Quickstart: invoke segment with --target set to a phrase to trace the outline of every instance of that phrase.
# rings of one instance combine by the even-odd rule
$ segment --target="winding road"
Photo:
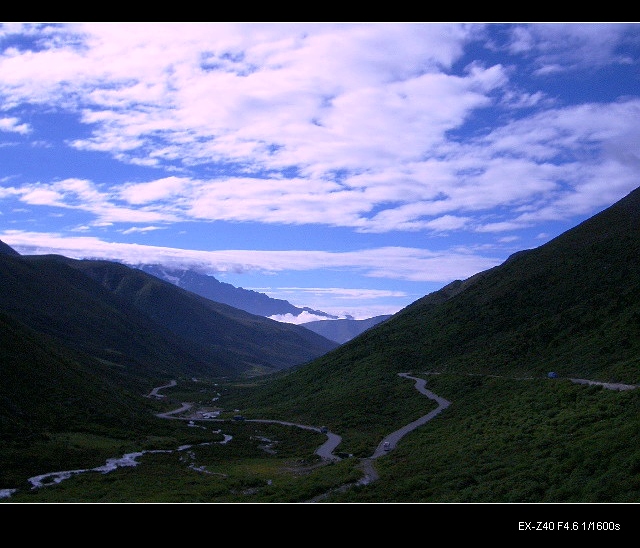
[[[427,414],[391,433],[381,440],[371,457],[361,459],[361,468],[363,472],[363,478],[354,484],[346,484],[336,490],[343,491],[357,485],[366,485],[376,481],[379,477],[373,464],[374,460],[387,454],[396,447],[397,443],[406,435],[435,417],[450,405],[449,401],[426,389],[426,380],[412,376],[407,373],[398,373],[401,377],[415,381],[414,387],[422,394],[438,403],[438,407]],[[326,462],[338,461],[342,459],[333,452],[343,440],[340,436],[329,431],[327,431],[327,441],[314,452]],[[213,421],[224,422],[224,419],[208,418],[192,413],[187,416],[183,416],[193,407],[191,403],[183,402],[180,408],[157,415],[158,417],[172,419]],[[283,421],[264,419],[244,419],[248,422],[274,423],[322,432],[320,427],[305,425]],[[159,389],[175,386],[175,380],[171,384],[153,389],[150,396],[160,397]],[[325,493],[306,502],[312,503],[318,502],[327,497],[330,493]]]
[[[438,407],[434,410],[384,437],[370,457],[362,459],[362,466],[365,476],[359,483],[370,483],[378,478],[373,465],[374,460],[387,454],[396,447],[399,441],[407,434],[434,418],[452,403],[425,388],[427,380],[412,376],[408,373],[397,373],[401,377],[415,381],[414,387],[422,394],[438,403]],[[326,435],[328,440],[314,452],[326,461],[338,461],[342,459],[333,453],[342,441],[340,436],[329,431]],[[180,408],[156,415],[157,417],[187,420],[224,421],[223,419],[209,418],[192,414],[188,416],[181,416],[192,408],[192,403],[184,402]],[[579,384],[600,385],[607,389],[616,390],[628,390],[637,388],[637,385],[614,383],[607,383],[583,379],[569,378],[571,382]],[[322,432],[320,427],[299,424],[283,421],[264,419],[247,419],[248,422],[274,423]],[[168,384],[153,389],[148,397],[164,397],[158,393],[162,389],[172,387],[176,385],[175,379]]]
[[[401,377],[415,381],[414,387],[422,394],[438,403],[438,407],[425,415],[386,436],[377,447],[371,457],[361,459],[361,468],[363,472],[363,478],[357,482],[344,485],[327,493],[318,496],[306,502],[317,502],[327,497],[330,493],[346,490],[356,485],[365,485],[377,480],[378,475],[373,464],[374,460],[389,453],[405,435],[432,419],[449,406],[450,402],[425,388],[426,380],[403,373],[398,373]],[[123,466],[136,466],[138,457],[147,452],[171,452],[163,450],[159,451],[144,451],[127,454],[122,457],[108,460],[105,465],[97,468],[54,472],[37,476],[29,479],[35,488],[57,483],[79,473],[94,471],[105,473]],[[283,421],[264,419],[248,419],[246,422],[276,423],[288,426],[293,426],[326,434],[328,440],[314,452],[326,463],[342,459],[332,453],[343,439],[339,436],[326,430],[326,428],[299,424]],[[199,410],[189,412],[193,407],[193,403],[183,402],[179,408],[156,415],[161,418],[194,421],[210,421],[223,422],[226,420],[211,417],[209,413]],[[608,383],[583,379],[569,378],[571,382],[579,384],[599,385],[607,389],[620,391],[638,388],[639,385],[616,383]],[[165,398],[159,391],[178,385],[173,379],[168,384],[154,388],[146,397]],[[18,489],[0,489],[0,498],[10,498]],[[230,437],[226,435],[223,443],[229,442]],[[182,446],[178,450],[187,449],[191,446]]]
[[[425,415],[395,431],[383,438],[371,456],[364,460],[371,461],[387,454],[394,449],[401,438],[433,418],[450,405],[449,401],[426,389],[426,380],[411,376],[407,373],[398,373],[401,377],[415,381],[415,388],[422,394],[438,403],[438,407]],[[156,415],[161,418],[170,419],[225,422],[221,419],[205,417],[196,413],[185,414],[193,408],[193,403],[183,402],[179,408]],[[329,431],[327,431],[327,441],[314,452],[324,460],[331,461],[338,461],[342,458],[332,453],[343,440],[340,436]],[[300,424],[278,420],[264,419],[245,419],[246,422],[265,423],[273,423],[321,432],[321,427]],[[176,385],[176,381],[172,381],[169,384],[154,388],[148,396],[160,398],[159,391],[164,388],[169,388]],[[368,483],[373,480],[372,476],[378,477],[374,472],[365,474],[370,477]]]
[[[146,397],[150,397],[148,398],[154,397],[160,399],[166,397],[158,392],[163,389],[173,387],[177,385],[177,381],[175,380],[171,380],[168,384],[154,388],[151,391]]]
[[[400,439],[412,431],[435,417],[450,405],[449,401],[426,389],[426,380],[412,376],[407,373],[399,373],[400,377],[416,381],[414,387],[422,394],[438,403],[438,407],[427,414],[395,431],[385,437],[377,447],[372,456],[361,460],[361,468],[364,474],[363,478],[356,483],[343,486],[338,490],[343,491],[355,485],[366,485],[376,481],[379,477],[373,464],[374,460],[387,454],[395,448]],[[327,493],[316,497],[308,502],[318,502],[330,495]]]
[[[426,380],[411,376],[407,373],[399,373],[399,376],[416,381],[414,387],[422,394],[429,398],[434,400],[438,403],[438,407],[429,413],[391,433],[382,440],[376,449],[374,453],[370,458],[374,459],[384,455],[390,450],[394,449],[399,441],[404,436],[435,417],[450,405],[449,401],[436,395],[436,394],[426,389]],[[385,449],[385,443],[388,443],[388,449]]]
[[[354,484],[349,484],[342,486],[337,490],[345,490],[356,485],[366,485],[376,481],[379,477],[374,466],[374,460],[387,454],[396,447],[399,441],[407,434],[434,418],[451,404],[449,401],[426,389],[426,380],[412,376],[408,373],[399,373],[398,375],[404,378],[415,381],[414,387],[422,394],[438,403],[438,407],[425,415],[389,434],[381,440],[371,457],[361,459],[361,468],[363,472],[363,478]],[[342,441],[341,437],[331,432],[326,432],[327,441],[314,452],[327,462],[338,461],[342,459],[332,453]],[[579,384],[600,385],[607,389],[616,390],[628,390],[637,388],[637,385],[632,385],[616,383],[607,383],[583,379],[571,378],[571,382]],[[318,427],[281,421],[262,419],[249,419],[248,422],[277,423],[322,432]],[[157,415],[164,418],[186,418],[173,416],[188,411],[192,405],[188,403],[184,403],[180,409]],[[306,502],[317,502],[327,497],[330,493],[326,493]],[[172,384],[159,387],[151,393],[157,397],[162,397],[157,394],[159,389],[176,385]],[[216,419],[196,418],[196,420],[222,420]],[[194,416],[185,419],[194,420]]]

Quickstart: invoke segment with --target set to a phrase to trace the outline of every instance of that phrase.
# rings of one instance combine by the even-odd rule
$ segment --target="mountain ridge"
[[[132,266],[211,300],[232,306],[251,313],[266,317],[290,314],[297,317],[304,312],[318,316],[334,319],[338,317],[319,310],[315,310],[308,307],[297,307],[285,300],[272,298],[265,294],[235,286],[218,280],[213,276],[186,269],[170,268],[161,264],[141,264]]]
[[[372,327],[392,317],[392,315],[381,315],[361,320],[349,319],[320,320],[302,323],[301,325],[329,339],[337,342],[343,344],[351,340]]]
[[[304,322],[298,324],[335,342],[344,343],[358,335],[366,329],[390,316],[379,316],[362,320],[356,320],[351,317],[343,318],[318,310],[307,307],[296,307],[287,301],[270,297],[266,294],[242,288],[217,280],[214,276],[182,268],[173,268],[160,264],[129,265],[182,288],[214,301],[229,305],[251,313],[270,318],[276,316],[290,316],[297,317],[304,313],[319,317],[323,317],[327,319]]]

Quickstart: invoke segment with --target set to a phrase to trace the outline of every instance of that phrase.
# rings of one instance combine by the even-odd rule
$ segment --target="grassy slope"
[[[67,260],[67,264],[91,277],[131,306],[139,310],[183,340],[192,351],[206,361],[227,369],[227,373],[235,376],[254,371],[268,373],[307,362],[336,347],[336,343],[296,325],[286,324],[248,313],[224,304],[215,302],[185,290],[144,272],[117,263],[105,261],[81,261]]]
[[[578,377],[610,382],[640,383],[640,248],[639,196],[637,191],[623,201],[544,246],[517,255],[503,265],[473,277],[448,295],[428,295],[389,320],[313,363],[262,386],[245,388],[230,396],[232,404],[259,415],[265,413],[323,422],[343,435],[345,450],[363,456],[372,453],[382,434],[425,413],[418,409],[425,400],[414,391],[402,392],[398,371],[448,373],[440,376],[428,376],[430,389],[454,403],[444,414],[406,439],[400,450],[381,462],[382,480],[369,488],[373,500],[395,498],[406,501],[617,500],[638,500],[638,415],[638,392],[617,392],[571,384],[567,379],[551,385],[545,375],[555,369],[563,378]],[[478,375],[463,383],[443,380],[470,372]],[[489,381],[497,376],[506,377],[501,383]],[[429,462],[429,473],[420,473]],[[343,500],[356,496],[352,490]],[[524,376],[538,380],[521,381]]]
[[[340,450],[358,457],[368,457],[383,436],[436,407],[396,373],[410,371],[429,380],[427,387],[453,403],[442,414],[403,439],[397,449],[377,462],[379,481],[329,496],[327,502],[638,502],[640,494],[640,390],[618,391],[571,383],[568,376],[615,382],[640,383],[640,264],[637,260],[640,240],[640,194],[636,193],[541,248],[517,254],[503,265],[421,299],[381,325],[311,363],[266,379],[221,387],[220,406],[240,410],[247,417],[279,419],[307,424],[325,424],[344,438]],[[329,484],[320,480],[338,474],[344,479],[355,473],[358,458],[344,460],[327,475],[302,477],[294,487],[278,479],[268,486],[255,472],[261,465],[240,450],[222,471],[241,484],[257,488],[241,491],[210,481],[185,484],[184,500],[281,502],[302,500]],[[84,478],[84,495],[91,496],[92,480]],[[560,379],[547,379],[547,371],[558,371]],[[130,473],[149,477],[143,468]],[[65,489],[78,488],[72,482]]]
[[[170,332],[116,297],[87,276],[65,264],[62,258],[47,256],[15,257],[0,254],[0,282],[4,290],[0,294],[0,310],[33,330],[56,340],[58,344],[93,356],[116,367],[124,368],[136,376],[145,376],[150,379],[165,378],[178,374],[195,374],[207,369],[202,361],[176,342]]]

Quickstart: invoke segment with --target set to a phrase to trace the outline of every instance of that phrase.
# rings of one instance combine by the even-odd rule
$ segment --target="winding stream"
[[[394,449],[401,438],[432,419],[449,406],[450,402],[425,388],[426,380],[404,373],[398,373],[401,377],[415,381],[414,387],[422,394],[438,403],[438,407],[427,414],[391,433],[384,438],[370,457],[361,460],[364,477],[355,483],[342,486],[337,490],[344,490],[355,485],[365,485],[377,480],[378,476],[373,465],[373,461]],[[34,489],[55,485],[80,473],[96,472],[105,474],[122,467],[137,466],[139,457],[151,453],[167,453],[188,451],[194,445],[185,445],[173,450],[151,450],[129,453],[120,457],[108,459],[104,465],[93,468],[62,471],[46,473],[27,479]],[[250,419],[246,422],[275,423],[322,432],[327,435],[327,441],[314,452],[327,461],[338,461],[342,459],[332,453],[341,442],[341,437],[331,432],[325,432],[318,427],[267,419]],[[176,416],[191,409],[192,404],[184,402],[180,408],[157,415],[162,418],[195,421],[210,421],[223,422],[225,421],[204,415],[200,417],[182,417]],[[637,385],[610,384],[580,379],[570,379],[573,383],[586,384],[598,384],[613,390],[627,390],[637,388]],[[154,388],[147,397],[163,398],[159,390],[175,386],[177,382],[172,380],[169,384]],[[19,489],[0,489],[0,498],[10,498]],[[225,444],[232,440],[231,436],[224,434],[224,440],[217,442],[207,442],[199,445]],[[330,494],[326,493],[307,502],[317,502]]]

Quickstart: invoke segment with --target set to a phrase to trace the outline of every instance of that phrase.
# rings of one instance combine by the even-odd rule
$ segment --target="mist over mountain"
[[[223,303],[257,315],[267,317],[283,315],[299,316],[303,312],[330,319],[337,319],[338,317],[319,310],[315,310],[307,307],[297,307],[285,300],[272,298],[262,293],[234,286],[225,282],[221,282],[211,275],[202,274],[192,270],[171,268],[161,265],[144,264],[135,266],[143,271],[170,282],[177,286],[202,296],[216,302]]]
[[[341,343],[348,341],[373,325],[389,317],[383,316],[361,320],[356,320],[352,318],[343,318],[306,307],[297,307],[285,300],[271,298],[267,295],[262,293],[237,287],[227,283],[221,282],[213,276],[199,273],[192,270],[171,268],[158,264],[152,265],[146,264],[135,266],[141,270],[168,282],[216,302],[223,303],[248,312],[266,317],[288,316],[299,317],[301,314],[326,318],[326,320],[315,320],[298,324],[333,341]]]

